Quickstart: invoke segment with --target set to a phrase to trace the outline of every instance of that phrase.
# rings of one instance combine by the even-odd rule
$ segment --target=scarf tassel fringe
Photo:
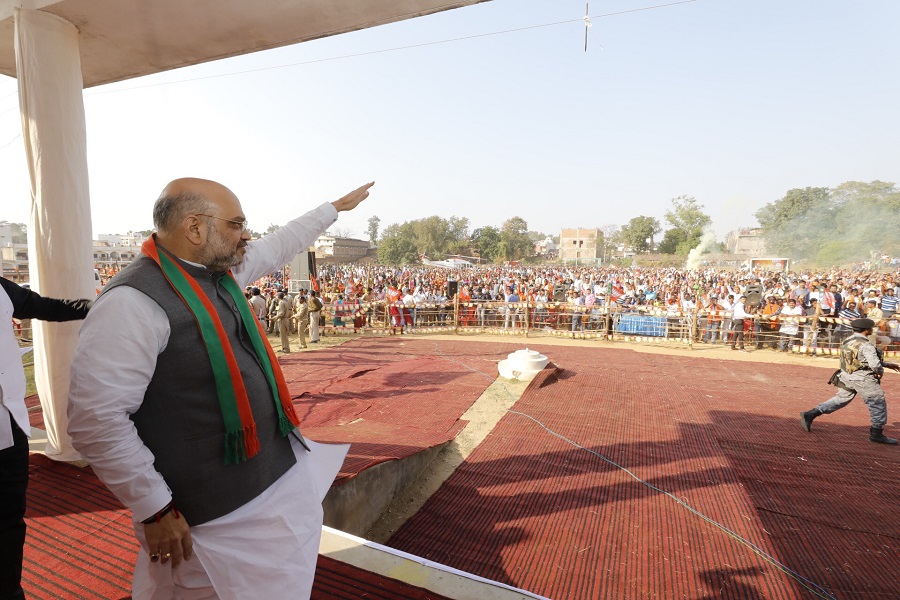
[[[260,451],[260,446],[255,425],[250,425],[239,431],[226,433],[225,440],[225,464],[238,464],[256,455]]]

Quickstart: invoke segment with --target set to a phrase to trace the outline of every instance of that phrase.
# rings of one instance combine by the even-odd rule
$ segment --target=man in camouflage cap
[[[900,372],[900,365],[883,361],[883,355],[867,337],[872,334],[875,324],[871,319],[859,318],[849,323],[854,333],[843,342],[840,348],[841,369],[834,373],[829,383],[840,388],[835,396],[809,411],[801,413],[801,425],[805,431],[809,432],[814,419],[820,415],[834,412],[844,407],[858,394],[862,396],[871,414],[870,441],[878,443],[896,445],[898,441],[883,435],[883,428],[887,421],[887,409],[885,395],[880,383],[885,367]]]

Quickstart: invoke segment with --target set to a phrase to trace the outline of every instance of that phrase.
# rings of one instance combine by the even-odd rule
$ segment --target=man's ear
[[[197,215],[187,215],[182,223],[182,232],[186,240],[194,246],[200,246],[204,244],[206,233],[206,224],[199,219]]]

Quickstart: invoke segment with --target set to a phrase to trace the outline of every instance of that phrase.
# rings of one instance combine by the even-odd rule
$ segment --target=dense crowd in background
[[[350,264],[321,267],[308,284],[318,290],[329,325],[358,331],[368,327],[388,327],[400,333],[434,325],[513,329],[525,327],[542,330],[612,333],[625,330],[624,315],[641,316],[658,321],[650,336],[690,338],[698,343],[744,343],[783,350],[800,347],[805,352],[836,345],[851,332],[848,322],[863,315],[876,321],[875,342],[882,347],[900,343],[900,323],[897,316],[900,270],[842,269],[790,272],[711,268],[690,270],[675,268],[539,266],[479,266],[457,269],[416,266],[396,267]],[[280,289],[289,292],[279,272],[257,283],[270,305]]]

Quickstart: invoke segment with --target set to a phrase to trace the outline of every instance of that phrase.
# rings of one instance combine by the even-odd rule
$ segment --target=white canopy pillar
[[[77,27],[51,13],[17,8],[15,12],[15,49],[22,128],[30,176],[32,200],[28,235],[30,279],[34,290],[46,297],[69,298],[90,298],[94,296],[90,209],[86,147],[86,128],[82,93],[83,85]],[[70,365],[81,322],[57,323],[34,321],[35,378],[48,436],[47,455],[58,460],[76,460],[81,457],[72,447],[67,431],[67,403]]]

